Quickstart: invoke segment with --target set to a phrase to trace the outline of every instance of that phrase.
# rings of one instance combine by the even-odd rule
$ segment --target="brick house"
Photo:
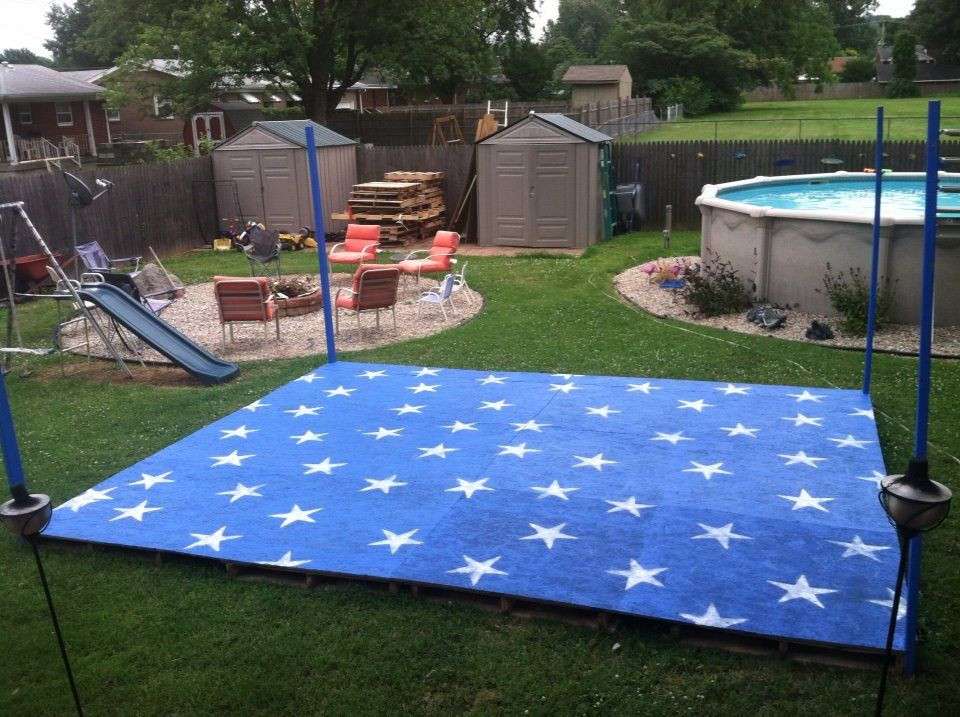
[[[110,135],[103,101],[99,98],[103,89],[88,82],[65,76],[55,70],[39,65],[4,63],[0,64],[0,103],[3,107],[0,122],[0,161],[12,166],[43,162],[45,157],[70,157],[78,155],[97,156],[97,144],[110,142]]]

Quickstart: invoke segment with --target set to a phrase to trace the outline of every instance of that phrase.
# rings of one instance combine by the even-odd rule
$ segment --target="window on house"
[[[240,93],[243,100],[250,104],[256,104],[260,102],[258,97],[250,93]]]
[[[57,122],[58,126],[69,126],[73,125],[73,116],[71,103],[67,102],[56,102],[55,107]]]
[[[18,107],[19,123],[22,125],[32,124],[32,110],[30,104],[19,104]]]
[[[168,99],[154,95],[153,99],[154,105],[154,114],[159,119],[174,119],[174,112],[172,102]]]
[[[120,113],[118,109],[107,108],[105,109],[107,120],[110,122],[120,122]]]

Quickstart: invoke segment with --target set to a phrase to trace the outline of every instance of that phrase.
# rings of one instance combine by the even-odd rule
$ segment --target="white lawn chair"
[[[474,293],[467,283],[465,276],[465,274],[468,262],[464,262],[459,272],[454,272],[454,282],[452,292],[454,295],[458,293],[462,292],[470,305],[475,304]]]
[[[451,273],[445,276],[439,285],[427,291],[421,293],[418,302],[418,319],[420,318],[422,309],[424,303],[439,305],[444,319],[447,320],[447,313],[444,304],[448,304],[452,312],[458,316],[457,310],[452,301],[452,297],[456,274]]]

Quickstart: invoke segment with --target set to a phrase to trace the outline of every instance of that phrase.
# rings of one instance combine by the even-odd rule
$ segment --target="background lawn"
[[[928,98],[905,99],[821,100],[747,103],[734,112],[705,115],[670,124],[640,135],[622,137],[617,141],[657,141],[755,139],[785,140],[802,139],[873,140],[876,133],[876,107],[883,105],[887,125],[885,140],[925,139]],[[960,94],[942,96],[942,127],[960,126]]]
[[[659,631],[629,623],[611,634],[544,621],[526,621],[465,606],[358,588],[302,588],[229,579],[217,562],[157,564],[118,550],[80,550],[50,544],[43,549],[83,700],[90,715],[301,714],[416,714],[833,715],[870,714],[879,674],[744,656],[677,645]],[[610,281],[614,273],[661,254],[659,232],[620,237],[580,257],[541,256],[470,258],[471,283],[490,300],[476,321],[430,338],[343,356],[347,359],[480,369],[589,373],[856,388],[860,382],[862,354],[658,321],[618,301]],[[323,362],[322,356],[245,364],[238,380],[215,388],[176,388],[86,379],[73,359],[62,379],[54,359],[33,359],[34,377],[9,376],[8,383],[30,482],[58,503]],[[71,702],[29,550],[5,533],[0,538],[0,629],[5,649],[0,675],[0,714],[70,714]],[[960,641],[960,518],[955,516],[926,540],[918,679],[892,682],[888,699],[890,716],[955,713]],[[885,458],[891,470],[903,469],[911,452],[916,362],[905,357],[877,356],[874,401]],[[960,445],[960,363],[934,362],[930,453],[933,475],[959,489],[960,464],[948,454]],[[242,256],[200,253],[169,261],[168,268],[189,281],[207,280],[212,273],[247,272]],[[47,342],[54,315],[49,303],[23,307],[30,342]],[[287,270],[315,268],[316,255],[283,255]],[[674,234],[674,252],[695,252],[698,236]]]

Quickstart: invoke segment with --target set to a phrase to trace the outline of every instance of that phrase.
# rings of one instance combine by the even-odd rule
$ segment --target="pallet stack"
[[[348,203],[348,212],[331,214],[333,219],[344,220],[360,224],[378,224],[381,228],[381,243],[402,246],[424,238],[432,237],[446,222],[442,188],[443,172],[385,172],[384,181],[370,182],[354,185]]]

